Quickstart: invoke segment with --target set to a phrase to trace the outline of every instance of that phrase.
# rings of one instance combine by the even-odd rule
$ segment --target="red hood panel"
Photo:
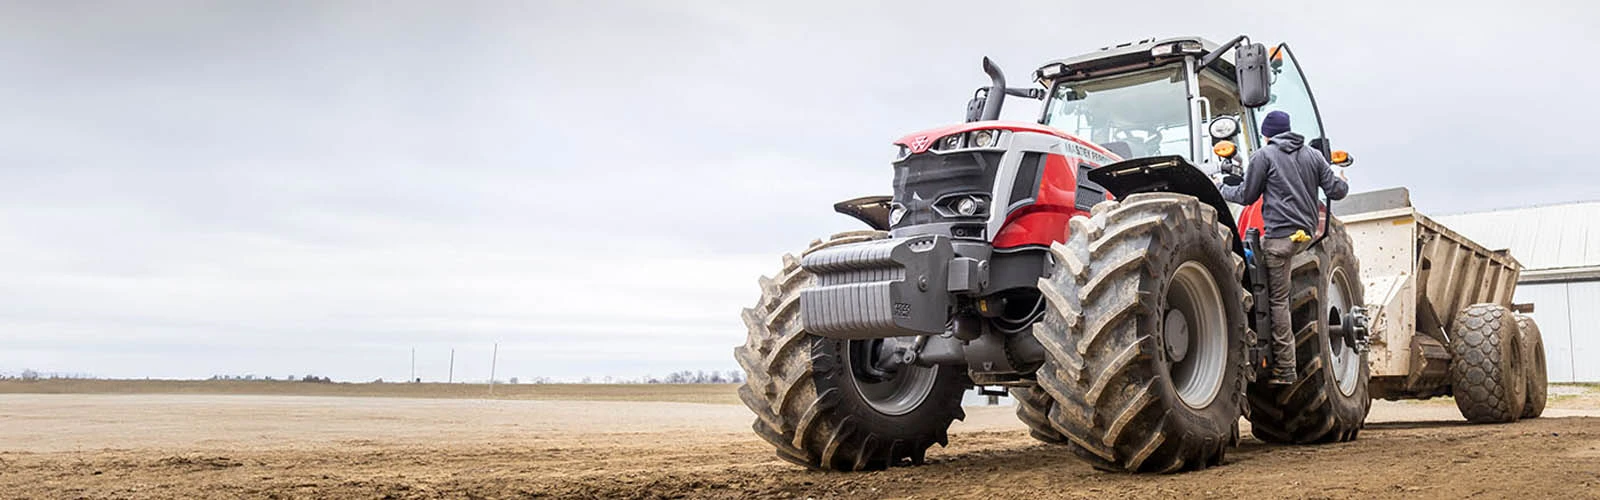
[[[895,141],[894,144],[905,146],[914,154],[924,152],[940,139],[947,136],[984,129],[998,129],[1016,132],[1031,132],[1051,135],[1072,141],[1114,158],[1121,157],[1096,144],[1083,140],[1059,130],[1035,123],[1010,121],[977,121],[924,130],[907,135]]]

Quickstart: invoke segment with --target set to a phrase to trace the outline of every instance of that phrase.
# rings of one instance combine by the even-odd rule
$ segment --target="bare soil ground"
[[[518,399],[441,399],[271,395],[149,394],[132,388],[116,394],[0,394],[0,498],[204,498],[803,497],[1026,498],[1051,497],[1197,497],[1294,498],[1457,497],[1600,498],[1600,389],[1564,387],[1553,399],[1545,418],[1504,425],[1467,426],[1448,401],[1376,403],[1367,429],[1356,442],[1321,446],[1269,446],[1248,438],[1220,468],[1169,476],[1139,476],[1093,471],[1060,447],[1034,442],[1006,407],[974,408],[954,427],[949,448],[931,450],[929,465],[856,474],[811,472],[773,458],[771,448],[748,431],[752,416],[740,405],[681,401],[726,401],[732,386],[574,386],[612,401],[537,400],[533,391]]]
[[[626,384],[604,385],[577,384],[496,384],[396,383],[318,383],[283,381],[130,380],[72,379],[0,380],[0,394],[203,394],[439,398],[559,400],[580,401],[658,401],[739,404],[735,385],[687,384]]]

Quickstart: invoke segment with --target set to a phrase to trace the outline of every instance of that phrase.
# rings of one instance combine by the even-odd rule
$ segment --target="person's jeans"
[[[1275,361],[1273,371],[1275,376],[1285,376],[1296,372],[1295,340],[1291,322],[1290,301],[1291,287],[1290,264],[1294,256],[1305,249],[1308,243],[1297,243],[1288,238],[1263,238],[1263,247],[1268,274],[1269,303],[1272,326],[1271,334],[1273,355]]]

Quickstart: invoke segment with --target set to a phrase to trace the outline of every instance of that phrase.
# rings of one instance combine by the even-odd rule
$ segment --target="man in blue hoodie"
[[[1267,145],[1251,154],[1242,183],[1235,176],[1233,184],[1220,186],[1221,195],[1228,201],[1248,206],[1264,196],[1263,209],[1264,230],[1262,248],[1269,275],[1268,281],[1274,364],[1268,384],[1291,385],[1297,381],[1295,350],[1289,307],[1290,285],[1289,263],[1294,255],[1306,249],[1318,226],[1319,208],[1317,189],[1322,189],[1332,201],[1344,198],[1348,191],[1348,184],[1335,174],[1321,151],[1304,146],[1305,137],[1291,131],[1289,114],[1273,110],[1262,120],[1261,131],[1267,139]]]

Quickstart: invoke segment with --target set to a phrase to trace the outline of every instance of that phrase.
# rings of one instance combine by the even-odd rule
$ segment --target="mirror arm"
[[[1239,35],[1216,49],[1208,53],[1202,57],[1197,67],[1196,72],[1207,67],[1218,59],[1229,50],[1238,45],[1239,43],[1249,41],[1248,35]]]
[[[1004,92],[1008,95],[1036,100],[1044,100],[1046,92],[1045,89],[1037,88],[1019,88],[1007,87]]]

